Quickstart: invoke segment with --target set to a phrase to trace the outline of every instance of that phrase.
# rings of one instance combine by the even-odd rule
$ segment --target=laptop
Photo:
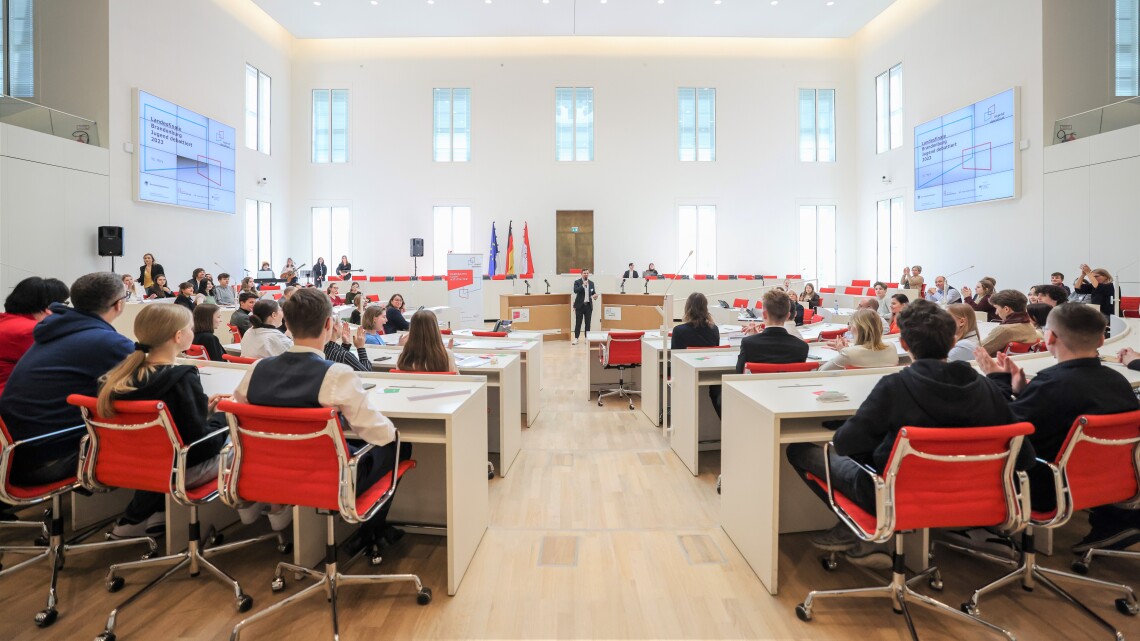
[[[718,302],[721,307],[726,309],[730,309],[732,308],[729,304],[729,303],[722,299],[718,299]]]

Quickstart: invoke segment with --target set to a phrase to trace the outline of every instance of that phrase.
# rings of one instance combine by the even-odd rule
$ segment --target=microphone
[[[621,294],[625,294],[624,288],[626,280],[627,279],[623,278],[620,285],[620,292]]]
[[[530,295],[530,293],[529,288],[530,290],[529,280],[524,279],[523,281],[525,286],[526,286],[526,290],[525,295]]]
[[[213,264],[215,264],[220,269],[224,270],[224,269],[218,262],[214,261]]]
[[[295,271],[298,272],[304,267],[308,264],[307,263],[303,263],[295,268]]]
[[[246,269],[247,268],[242,268],[244,272],[248,273],[246,274],[250,273],[250,270]]]
[[[544,278],[544,282],[546,286],[546,294],[549,295],[550,293],[550,285],[549,280]]]
[[[647,296],[648,294],[648,286],[649,280],[645,278],[644,283],[644,292]]]

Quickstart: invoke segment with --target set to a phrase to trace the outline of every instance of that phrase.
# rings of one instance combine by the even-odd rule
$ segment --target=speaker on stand
[[[111,257],[111,271],[115,273],[115,257],[123,257],[123,228],[118,226],[102,226],[98,227],[97,242],[98,256]]]
[[[424,256],[424,242],[422,238],[412,238],[410,241],[410,256],[413,257],[413,277],[418,276],[418,269],[417,258]]]

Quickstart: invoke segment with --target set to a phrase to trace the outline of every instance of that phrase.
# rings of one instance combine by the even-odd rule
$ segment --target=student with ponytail
[[[191,443],[227,425],[224,415],[213,412],[223,395],[205,396],[197,367],[175,364],[176,357],[193,343],[194,333],[191,313],[180,305],[146,305],[134,321],[134,333],[138,340],[129,356],[99,380],[98,409],[100,415],[109,417],[115,415],[113,402],[119,400],[158,400],[165,404],[184,443]],[[112,537],[122,538],[160,533],[164,530],[164,494],[137,490],[112,532]],[[187,487],[194,487],[217,475],[220,452],[227,439],[224,432],[191,449],[187,461]]]
[[[284,315],[277,301],[266,299],[257,302],[248,316],[251,324],[251,329],[244,334],[241,343],[241,356],[248,358],[262,358],[279,355],[283,353],[293,346],[293,340],[278,330],[283,324]]]

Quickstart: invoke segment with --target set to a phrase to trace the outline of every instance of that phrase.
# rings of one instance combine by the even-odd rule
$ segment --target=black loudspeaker
[[[124,249],[123,242],[123,228],[116,226],[100,226],[98,229],[98,242],[97,244],[99,256],[107,256],[122,257]]]
[[[412,238],[410,244],[410,257],[423,257],[424,253],[424,242],[422,238]]]

